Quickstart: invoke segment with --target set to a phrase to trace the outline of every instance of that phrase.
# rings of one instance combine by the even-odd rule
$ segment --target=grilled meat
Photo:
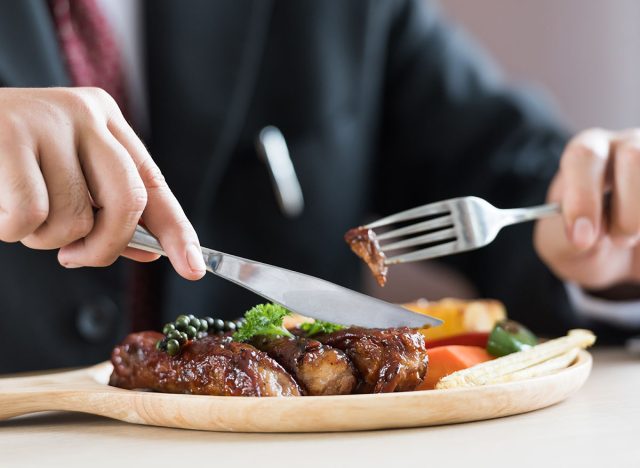
[[[388,272],[388,268],[385,263],[386,257],[382,251],[374,231],[365,227],[357,227],[349,230],[344,237],[346,243],[350,246],[351,250],[365,262],[372,272],[377,282],[381,287],[386,284]]]
[[[302,337],[290,338],[285,337],[279,338],[257,337],[251,342],[254,346],[265,352],[284,367],[290,374],[294,376],[306,395],[332,395],[349,394],[354,390],[358,382],[354,368],[344,352],[322,344],[316,340]]]
[[[162,392],[234,396],[297,396],[301,394],[300,389],[295,380],[275,361],[249,344],[233,342],[230,337],[210,336],[193,341],[184,347],[179,355],[172,357],[156,348],[154,344],[164,336],[159,333],[147,331],[131,334],[118,346],[114,348],[111,359],[114,367],[110,380],[110,385],[128,389],[148,389]]]
[[[315,336],[316,339],[326,345],[340,349],[350,358],[358,371],[361,379],[357,392],[366,393],[380,393],[408,391],[414,390],[422,381],[427,371],[428,357],[423,336],[418,331],[408,328],[386,329],[370,329],[353,327],[331,333]]]

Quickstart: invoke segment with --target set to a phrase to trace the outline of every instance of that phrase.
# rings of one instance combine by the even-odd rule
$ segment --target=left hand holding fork
[[[581,132],[568,143],[560,161],[560,168],[548,190],[548,202],[558,202],[562,208],[562,217],[545,218],[537,222],[534,237],[535,247],[539,255],[557,276],[564,280],[574,282],[587,289],[603,290],[626,283],[637,283],[636,298],[640,298],[640,128],[614,132],[598,129]]]

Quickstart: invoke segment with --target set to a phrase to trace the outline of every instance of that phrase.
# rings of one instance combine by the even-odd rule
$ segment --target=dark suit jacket
[[[153,0],[146,10],[147,68],[152,131],[146,143],[200,235],[203,245],[316,275],[347,286],[357,287],[359,263],[342,241],[343,233],[373,213],[386,214],[442,198],[475,193],[502,207],[541,203],[566,137],[539,98],[506,88],[488,60],[464,35],[447,24],[433,7],[419,0],[253,0],[189,1]],[[106,359],[114,342],[127,332],[126,304],[127,262],[123,260],[106,269],[65,270],[57,264],[55,252],[35,252],[21,245],[0,245],[0,372],[86,364]],[[577,324],[565,301],[563,287],[536,258],[531,245],[530,225],[507,229],[490,248],[446,259],[475,282],[481,294],[505,300],[511,314],[541,332],[560,333]],[[69,85],[46,4],[42,0],[0,1],[0,85],[13,87]],[[167,321],[181,313],[234,317],[261,299],[217,278],[189,284],[166,267],[158,292],[165,307],[157,315]],[[297,219],[285,219],[278,210],[266,170],[254,151],[254,137],[265,125],[277,125],[285,134],[306,200],[305,212]]]

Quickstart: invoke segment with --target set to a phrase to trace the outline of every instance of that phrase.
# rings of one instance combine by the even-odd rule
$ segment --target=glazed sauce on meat
[[[156,348],[155,343],[164,337],[161,333],[147,331],[128,335],[122,343],[114,348],[111,359],[114,369],[110,379],[110,385],[128,389],[144,389],[170,393],[179,393],[228,396],[300,396],[300,389],[297,383],[289,373],[265,353],[246,343],[233,342],[230,337],[220,336],[209,336],[189,342],[178,355],[172,357]]]
[[[331,333],[316,336],[317,340],[324,344],[343,351],[351,360],[361,379],[356,392],[361,393],[382,393],[412,391],[423,381],[428,369],[428,356],[423,335],[416,330],[407,328],[371,329],[355,327],[351,327]]]
[[[357,374],[346,354],[342,351],[323,344],[311,338],[300,336],[294,338],[257,336],[250,342],[258,349],[265,352],[291,374],[302,388],[305,395],[339,395],[352,393],[358,382]]]
[[[377,282],[380,286],[384,286],[387,280],[388,268],[385,263],[386,258],[381,249],[378,241],[373,230],[362,227],[358,227],[349,230],[343,237],[353,252],[361,258],[365,262],[372,272]]]
[[[300,329],[294,330],[295,338],[259,337],[253,341],[261,350],[247,343],[233,342],[230,336],[208,336],[186,343],[178,355],[172,356],[156,348],[156,343],[165,335],[150,331],[129,334],[112,352],[113,371],[109,381],[110,385],[126,389],[142,389],[170,393],[229,396],[272,396],[337,395],[354,393],[380,393],[412,391],[423,381],[428,365],[428,357],[423,335],[416,330],[407,328],[373,329],[351,327],[331,333],[317,335],[312,338],[305,337]]]

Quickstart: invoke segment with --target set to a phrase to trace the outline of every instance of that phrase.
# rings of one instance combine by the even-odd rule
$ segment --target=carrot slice
[[[494,359],[484,348],[476,346],[447,345],[428,349],[427,353],[429,357],[429,361],[427,374],[424,380],[415,390],[425,390],[434,389],[439,380],[445,376],[457,371],[468,368],[480,363]]]

